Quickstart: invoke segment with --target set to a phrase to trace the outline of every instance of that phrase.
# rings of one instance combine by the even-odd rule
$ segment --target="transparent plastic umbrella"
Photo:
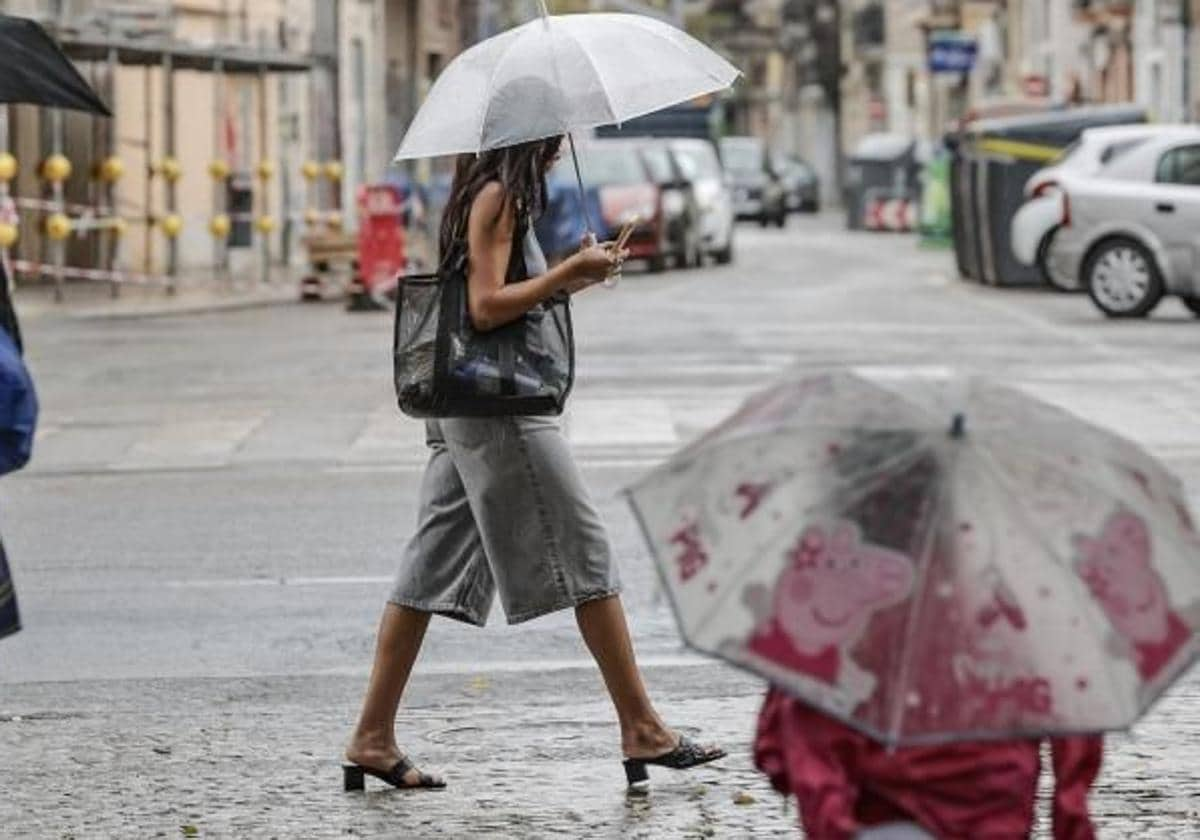
[[[560,135],[568,137],[586,225],[592,227],[572,132],[623,122],[730,86],[740,72],[708,47],[677,28],[650,17],[632,14],[591,13],[556,16],[546,15],[544,2],[542,17],[478,43],[455,58],[438,77],[403,138],[394,160],[477,152]]]
[[[546,15],[483,41],[460,54],[441,72],[404,136],[395,160],[482,151],[624,121],[728,87],[738,75],[736,68],[700,42],[673,26],[649,17],[631,14],[588,13],[557,16]]]
[[[845,372],[786,382],[757,395],[726,421],[627,491],[688,644],[747,668],[880,741],[897,744],[1127,728],[1188,667],[1200,649],[1200,546],[1180,484],[1158,461],[1132,443],[1012,389],[976,380],[871,380]]]

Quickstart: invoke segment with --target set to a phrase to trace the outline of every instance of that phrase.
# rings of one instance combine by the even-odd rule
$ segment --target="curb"
[[[120,303],[95,306],[74,306],[70,303],[37,305],[26,312],[18,299],[17,306],[21,319],[30,322],[58,318],[83,321],[135,320],[177,316],[215,314],[227,312],[301,303],[298,293],[292,288],[278,290],[277,294],[190,301],[186,300],[165,300],[161,302],[125,304]]]

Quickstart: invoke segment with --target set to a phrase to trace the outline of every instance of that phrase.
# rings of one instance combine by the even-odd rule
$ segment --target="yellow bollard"
[[[304,221],[307,226],[314,226],[320,223],[322,215],[318,210],[309,208],[304,214]]]
[[[215,180],[224,180],[228,178],[230,174],[230,166],[224,159],[216,159],[209,163],[208,169],[210,176]]]
[[[48,238],[54,241],[61,241],[66,239],[72,233],[72,222],[64,213],[53,213],[46,217],[44,224],[44,229]]]
[[[324,174],[329,180],[337,182],[341,180],[344,174],[344,168],[342,163],[336,160],[332,160],[325,163],[324,168]]]
[[[183,220],[178,214],[168,214],[161,219],[160,223],[160,227],[164,234],[169,238],[174,238],[178,236],[183,228]]]
[[[260,180],[264,181],[268,181],[275,175],[275,166],[273,162],[269,160],[262,160],[257,167],[257,174]]]
[[[276,224],[275,219],[269,215],[262,215],[256,221],[256,226],[259,232],[263,234],[269,234],[275,230]]]
[[[231,229],[231,222],[230,218],[227,214],[221,213],[212,217],[209,224],[209,230],[213,237],[217,239],[224,239],[228,237]]]
[[[110,156],[99,162],[96,168],[96,175],[98,180],[108,183],[115,183],[123,177],[125,170],[123,162],[118,156]]]
[[[41,168],[41,177],[51,183],[58,183],[66,180],[70,177],[73,168],[71,162],[63,154],[54,154],[45,159]]]
[[[15,178],[18,170],[18,161],[10,152],[2,152],[0,155],[0,182],[8,182]]]
[[[180,162],[174,157],[169,156],[165,157],[158,168],[165,180],[172,183],[178,181],[182,174],[182,168]]]
[[[301,173],[306,180],[311,181],[315,180],[321,173],[321,167],[318,162],[311,160],[306,160],[301,167]]]
[[[340,231],[344,228],[344,220],[342,214],[337,211],[329,213],[326,217],[326,223],[331,230]]]

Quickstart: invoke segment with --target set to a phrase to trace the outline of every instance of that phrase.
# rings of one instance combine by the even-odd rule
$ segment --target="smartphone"
[[[640,216],[634,214],[626,223],[622,228],[614,245],[615,250],[619,251],[624,248],[626,243],[636,227],[640,222]]]

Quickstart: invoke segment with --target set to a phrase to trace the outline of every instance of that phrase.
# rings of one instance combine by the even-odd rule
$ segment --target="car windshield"
[[[751,172],[760,171],[763,167],[764,151],[762,146],[754,142],[725,142],[722,146],[725,167],[731,171],[742,172]]]
[[[642,152],[643,159],[652,179],[659,184],[674,181],[671,162],[668,151],[661,146],[645,147]]]
[[[712,148],[708,146],[695,145],[697,146],[676,147],[677,160],[682,171],[689,180],[696,180],[708,178],[721,178],[720,164]]]
[[[592,186],[609,185],[628,185],[644,183],[647,179],[637,153],[634,147],[604,148],[598,146],[589,148],[581,154],[580,165],[584,181]],[[571,166],[569,159],[563,159],[567,166]]]

